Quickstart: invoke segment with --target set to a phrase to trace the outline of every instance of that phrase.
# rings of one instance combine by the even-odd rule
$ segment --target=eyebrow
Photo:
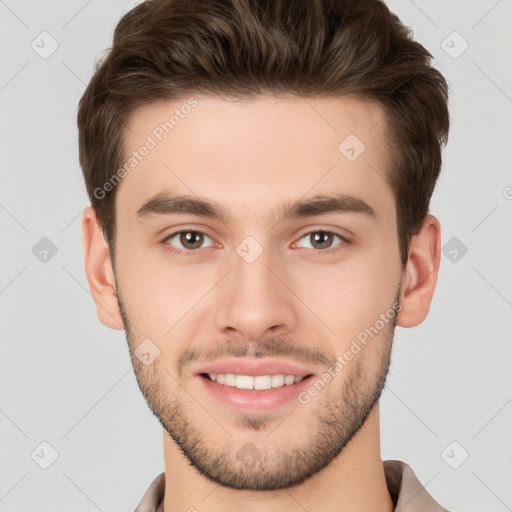
[[[144,203],[137,211],[137,216],[141,219],[145,219],[182,213],[214,219],[227,223],[231,217],[228,211],[221,205],[198,196],[184,195],[176,195],[165,193],[161,193],[154,196]],[[274,218],[275,222],[292,219],[336,213],[360,213],[377,220],[377,216],[374,209],[367,203],[359,197],[345,194],[330,194],[326,195],[318,195],[306,200],[300,200],[294,203],[285,205],[278,209]]]

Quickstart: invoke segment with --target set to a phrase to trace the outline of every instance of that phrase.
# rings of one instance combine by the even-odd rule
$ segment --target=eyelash
[[[193,250],[185,249],[177,249],[168,244],[167,241],[178,235],[191,232],[204,235],[210,238],[207,234],[196,230],[181,230],[172,233],[165,238],[161,243],[164,247],[165,251],[172,255],[197,256],[201,253],[201,249],[207,249],[203,248]],[[347,238],[336,232],[325,230],[313,230],[302,235],[299,239],[318,233],[331,234],[339,238],[342,242],[332,248],[324,249],[311,249],[323,255],[329,255],[337,252],[343,249],[345,245],[349,245],[352,243]]]

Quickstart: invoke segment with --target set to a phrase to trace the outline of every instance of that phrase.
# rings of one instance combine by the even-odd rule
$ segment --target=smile
[[[297,396],[308,386],[310,381],[314,378],[314,374],[300,375],[287,374],[261,375],[249,375],[229,373],[213,373],[209,372],[199,374],[200,382],[203,387],[204,392],[214,400],[219,401],[233,410],[255,413],[267,412],[286,405],[290,406],[297,403]]]
[[[208,373],[207,375],[210,380],[226,386],[235,387],[239,389],[258,390],[267,390],[273,388],[279,388],[284,386],[288,386],[301,381],[304,377],[300,376],[280,374],[272,375],[260,375],[256,376],[244,375],[237,375],[230,373],[222,374]]]

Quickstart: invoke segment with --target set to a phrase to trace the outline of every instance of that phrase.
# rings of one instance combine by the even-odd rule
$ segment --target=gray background
[[[92,73],[94,62],[110,44],[112,32],[120,16],[138,2],[89,0],[57,1],[0,0],[1,104],[0,130],[1,158],[0,221],[1,227],[0,301],[1,341],[0,376],[0,511],[132,511],[152,479],[163,470],[162,429],[143,401],[132,371],[123,331],[111,331],[98,322],[84,272],[79,216],[88,203],[78,163],[76,119],[77,103]],[[438,284],[428,320],[414,329],[397,329],[391,373],[382,401],[382,457],[407,461],[435,499],[452,511],[512,510],[512,391],[511,378],[512,242],[512,174],[510,170],[512,138],[511,0],[448,1],[392,0],[388,4],[414,32],[415,37],[430,50],[451,88],[452,127],[442,175],[430,209],[442,222],[444,251]],[[40,466],[52,462],[52,448],[40,444],[47,441],[59,456],[46,470]],[[59,44],[55,52],[43,59],[39,53],[51,50],[52,39]],[[49,245],[46,236],[57,249],[57,254],[39,252]]]

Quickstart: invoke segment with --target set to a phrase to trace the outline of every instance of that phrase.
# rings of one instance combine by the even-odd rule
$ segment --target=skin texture
[[[85,209],[82,221],[86,273],[100,320],[108,327],[126,330],[135,373],[143,395],[163,426],[166,481],[164,510],[238,511],[297,510],[303,506],[309,511],[394,510],[387,490],[380,453],[378,400],[389,368],[394,326],[413,327],[426,319],[436,283],[440,256],[440,225],[431,214],[411,243],[407,267],[401,269],[393,193],[385,178],[391,157],[384,145],[385,115],[378,103],[352,97],[312,98],[263,96],[245,101],[195,95],[198,104],[119,183],[116,198],[116,246],[115,275],[108,248],[92,208]],[[257,359],[271,358],[299,364],[319,378],[346,351],[361,333],[399,302],[399,310],[307,405],[294,399],[267,412],[242,412],[220,401],[208,391],[197,372],[204,364],[228,358]],[[136,214],[143,204],[159,193],[186,194],[220,204],[230,215],[225,221],[186,213],[141,217]],[[373,208],[376,217],[354,212],[335,212],[285,220],[281,213],[293,202],[335,192],[359,197]],[[184,99],[145,106],[132,115],[125,137],[126,156],[137,150]],[[365,150],[351,162],[337,147],[351,133],[365,144]],[[135,348],[147,338],[160,353],[148,366],[134,355]],[[250,251],[263,250],[251,264],[236,249],[250,235]],[[203,233],[198,249],[176,234],[179,230]],[[310,232],[331,232],[337,234],[319,246]],[[238,455],[249,449],[254,456],[249,465]],[[196,252],[171,254],[166,248]]]

